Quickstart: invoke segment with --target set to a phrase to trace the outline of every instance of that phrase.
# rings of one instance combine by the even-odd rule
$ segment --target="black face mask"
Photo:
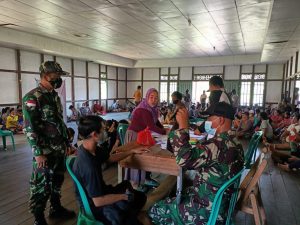
[[[49,81],[49,82],[54,89],[60,88],[62,84],[63,80],[62,82],[62,78],[56,78],[58,79],[54,80]]]
[[[176,105],[179,101],[180,100],[173,100],[172,103]]]

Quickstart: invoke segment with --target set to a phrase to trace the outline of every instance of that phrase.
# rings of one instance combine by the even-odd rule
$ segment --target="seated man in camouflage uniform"
[[[230,137],[228,133],[229,132],[234,114],[232,107],[228,104],[224,102],[213,104],[207,111],[210,116],[205,123],[205,127],[208,134],[208,139],[198,144],[193,148],[189,143],[189,136],[188,113],[186,109],[180,109],[176,115],[176,119],[179,125],[179,128],[171,139],[171,142],[178,165],[188,170],[195,170],[196,175],[192,185],[183,190],[181,202],[178,206],[175,198],[162,200],[156,203],[149,211],[149,215],[154,224],[166,225],[173,224],[179,225],[188,224],[193,224],[201,225],[207,223],[210,215],[213,201],[217,192],[221,186],[239,172],[243,167],[243,153],[242,146]],[[229,206],[230,195],[227,195],[227,199],[222,203],[218,219],[218,223],[222,224],[226,216],[226,210]]]
[[[67,128],[63,120],[63,110],[59,96],[55,90],[61,86],[62,82],[61,75],[66,74],[62,69],[58,63],[51,61],[46,61],[40,67],[40,74],[41,80],[39,86],[25,95],[23,99],[23,108],[25,132],[29,143],[32,149],[33,157],[33,170],[30,182],[30,197],[29,204],[30,212],[34,214],[35,218],[34,225],[46,225],[47,223],[44,217],[44,212],[49,196],[51,204],[49,214],[49,218],[71,218],[76,216],[75,212],[68,210],[61,206],[60,199],[61,187],[64,181],[65,163],[65,158],[66,154],[70,149],[67,132]]]

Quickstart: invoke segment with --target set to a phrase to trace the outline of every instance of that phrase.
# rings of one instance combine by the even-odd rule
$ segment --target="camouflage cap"
[[[46,61],[41,64],[39,69],[40,73],[56,73],[60,75],[68,75],[69,73],[65,71],[63,71],[59,63],[52,61]]]

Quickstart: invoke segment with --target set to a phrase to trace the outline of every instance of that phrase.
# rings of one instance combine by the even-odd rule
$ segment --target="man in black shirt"
[[[108,143],[105,143],[98,147],[98,143],[102,140],[104,128],[103,119],[97,116],[87,116],[80,119],[78,128],[80,136],[83,138],[83,144],[78,149],[78,155],[73,166],[73,171],[85,190],[88,198],[91,209],[95,218],[105,224],[114,225],[137,225],[141,224],[137,219],[137,215],[139,211],[144,205],[146,201],[146,197],[144,193],[134,190],[129,181],[124,181],[116,186],[106,185],[103,179],[101,165],[105,162],[116,162],[121,160],[132,154],[139,154],[147,151],[143,148],[135,149],[129,151],[110,155],[108,149]],[[77,197],[82,207],[82,203],[77,189],[76,193]]]

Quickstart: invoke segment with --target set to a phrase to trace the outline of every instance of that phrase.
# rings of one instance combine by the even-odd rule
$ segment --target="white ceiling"
[[[269,27],[266,36],[264,47],[262,53],[262,61],[275,61],[279,62],[282,61],[286,61],[290,59],[290,57],[294,55],[296,51],[300,49],[300,13],[299,15],[300,7],[300,0],[275,0],[273,6]]]
[[[0,23],[12,23],[18,26],[8,26],[12,28],[65,41],[74,44],[114,54],[133,59],[145,59],[174,58],[252,54],[263,54],[263,60],[267,61],[278,60],[282,60],[281,55],[273,55],[273,50],[278,53],[280,48],[283,56],[287,54],[284,47],[265,43],[289,37],[294,42],[299,40],[300,32],[298,25],[300,18],[297,14],[300,8],[300,0],[275,0],[270,25],[269,23],[273,0],[129,0],[0,0]],[[290,4],[292,4],[293,13],[290,13]],[[192,19],[189,27],[188,18]],[[81,35],[84,37],[77,37],[73,34]]]

